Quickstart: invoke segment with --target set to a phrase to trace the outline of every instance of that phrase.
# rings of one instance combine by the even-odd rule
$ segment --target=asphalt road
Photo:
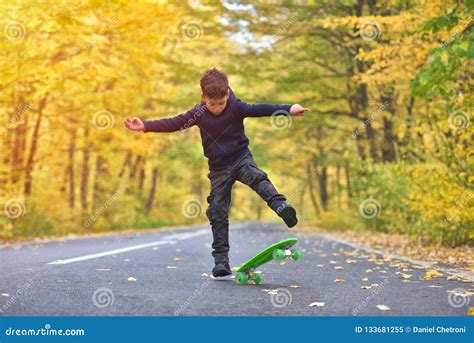
[[[231,226],[231,267],[240,264],[267,246],[279,240],[294,236],[299,238],[298,246],[304,252],[301,261],[270,262],[260,268],[266,276],[263,285],[236,285],[230,277],[218,280],[209,276],[212,267],[210,226],[205,226],[174,230],[158,230],[150,232],[59,240],[37,243],[27,243],[5,246],[0,249],[0,315],[103,315],[108,316],[241,315],[302,316],[319,315],[327,316],[352,315],[390,315],[443,316],[466,315],[468,306],[474,306],[473,297],[458,295],[473,290],[472,282],[442,278],[421,280],[428,269],[409,261],[385,258],[318,234],[303,234],[293,229],[289,230],[278,224],[238,223]]]

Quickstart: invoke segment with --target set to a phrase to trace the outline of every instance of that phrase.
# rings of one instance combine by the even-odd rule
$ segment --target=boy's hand
[[[290,110],[290,114],[293,116],[302,116],[305,114],[303,113],[310,110],[306,108],[304,108],[299,104],[295,104],[291,106]]]
[[[126,127],[131,130],[136,131],[143,131],[145,128],[144,124],[142,120],[136,117],[132,117],[134,118],[127,118],[124,122],[125,127]]]

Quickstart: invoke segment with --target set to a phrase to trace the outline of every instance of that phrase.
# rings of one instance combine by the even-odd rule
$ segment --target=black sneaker
[[[224,263],[226,262],[220,263],[221,262],[217,263],[216,264],[212,271],[212,275],[215,277],[221,277],[233,274],[230,268],[229,263]]]
[[[286,225],[290,228],[294,227],[298,222],[298,220],[296,214],[296,210],[291,206],[287,204],[281,211],[279,215],[284,221]]]

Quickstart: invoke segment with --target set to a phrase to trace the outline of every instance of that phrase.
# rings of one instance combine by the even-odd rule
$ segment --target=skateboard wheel
[[[242,285],[246,284],[248,278],[247,274],[246,274],[242,272],[238,272],[235,278],[235,282],[238,284]]]
[[[254,284],[258,285],[263,283],[264,278],[262,273],[255,273],[252,280]]]
[[[276,260],[283,260],[285,257],[285,251],[281,249],[277,249],[273,251],[273,258]]]
[[[298,261],[301,257],[301,251],[298,249],[291,249],[291,259],[295,261]]]

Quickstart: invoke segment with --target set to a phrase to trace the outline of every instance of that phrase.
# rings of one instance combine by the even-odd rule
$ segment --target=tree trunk
[[[140,169],[139,176],[139,181],[138,188],[139,190],[143,190],[144,183],[145,179],[146,176],[144,163],[142,163],[142,165]]]
[[[74,128],[71,132],[70,142],[68,150],[68,183],[69,195],[68,193],[69,206],[70,208],[74,208],[75,202],[75,196],[74,163],[74,159],[76,139],[76,131]]]
[[[340,209],[342,208],[341,195],[341,191],[340,174],[340,168],[339,162],[336,167],[336,184],[338,203],[338,208]]]
[[[142,158],[141,155],[137,155],[136,158],[135,162],[132,167],[130,171],[129,178],[131,180],[135,177],[138,167]]]
[[[304,186],[301,190],[300,194],[299,203],[299,212],[298,217],[303,218],[304,202],[304,197],[306,190],[306,189]]]
[[[376,137],[376,133],[372,126],[371,122],[367,120],[366,129],[367,137],[369,145],[369,152],[370,156],[374,162],[379,162],[380,160],[379,155],[377,150]]]
[[[396,160],[395,140],[395,136],[393,132],[393,122],[387,118],[383,117],[384,131],[384,141],[382,145],[382,162],[395,162]]]
[[[129,167],[131,162],[132,157],[132,153],[129,151],[128,151],[121,169],[118,175],[119,178],[122,177],[125,172],[126,167]]]
[[[392,105],[396,102],[395,97],[394,89],[391,85],[381,90],[381,94],[380,99],[386,108],[387,112],[390,113],[390,117],[384,114],[383,121],[383,141],[381,149],[382,153],[382,162],[396,162],[396,137],[393,131],[393,119],[396,115],[396,108]]]
[[[154,168],[153,167],[151,183],[152,182],[149,194],[146,205],[145,212],[147,214],[151,211],[154,201],[155,196],[158,173],[158,172],[157,168]]]
[[[106,161],[102,156],[98,155],[96,159],[95,174],[94,183],[93,194],[92,199],[94,209],[95,208],[100,196],[103,191],[103,189],[101,185],[100,184],[100,178],[104,171],[103,167]]]
[[[84,138],[83,161],[82,169],[81,188],[81,204],[83,211],[87,210],[88,187],[89,173],[90,146],[89,145],[89,129],[87,126],[84,131]]]
[[[307,169],[307,175],[309,190],[309,195],[314,209],[317,215],[321,215],[321,211],[318,205],[315,194],[314,193],[314,185],[312,177],[311,166],[309,162],[307,165],[306,171]]]
[[[27,116],[23,114],[23,118],[19,118],[20,112],[21,114],[25,107],[23,103],[22,97],[20,97],[20,104],[16,108],[14,120],[16,125],[16,122],[23,119],[22,123],[16,126],[16,128],[13,130],[14,134],[14,143],[11,155],[11,181],[13,185],[17,184],[20,180],[23,169],[24,158],[26,147],[27,121]]]
[[[3,134],[3,142],[2,149],[1,153],[3,154],[2,159],[3,165],[6,166],[10,165],[11,161],[12,137],[12,131],[7,127]],[[7,189],[7,185],[11,180],[11,172],[6,168],[0,168],[0,189]],[[11,116],[8,122],[11,122],[13,120],[13,116]]]
[[[25,167],[25,178],[24,193],[27,197],[31,192],[32,186],[32,174],[34,166],[34,158],[38,147],[39,131],[43,114],[43,111],[46,105],[48,96],[47,94],[39,103],[37,121],[36,121],[31,141],[30,150],[26,166]]]
[[[322,206],[325,211],[327,211],[328,207],[328,193],[327,189],[328,183],[327,170],[327,166],[322,166],[320,175],[319,179],[320,187],[320,197]]]
[[[347,161],[345,161],[345,170],[346,188],[347,194],[349,201],[352,197],[351,184],[350,177],[349,162]]]

